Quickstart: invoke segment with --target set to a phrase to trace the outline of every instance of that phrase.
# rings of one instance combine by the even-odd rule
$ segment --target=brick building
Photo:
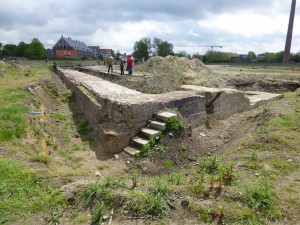
[[[76,40],[72,40],[69,36],[68,38],[62,36],[58,41],[53,47],[53,54],[55,58],[87,58],[89,59],[93,57],[93,50],[86,46],[84,42]]]

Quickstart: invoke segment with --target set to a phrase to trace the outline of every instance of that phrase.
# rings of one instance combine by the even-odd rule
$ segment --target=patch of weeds
[[[198,171],[201,173],[203,171],[211,174],[215,172],[219,167],[219,162],[216,156],[212,156],[210,157],[201,157],[198,161],[199,165],[198,166]]]
[[[24,135],[25,131],[28,126],[28,122],[27,119],[26,114],[29,110],[29,107],[25,107],[19,104],[15,103],[7,102],[9,103],[1,103],[1,101],[0,102],[1,104],[0,109],[0,141],[10,141],[16,138],[20,138]],[[1,99],[1,95],[0,94],[0,99]]]
[[[261,169],[259,170],[259,174],[260,174],[264,177],[268,178],[269,179],[276,179],[279,172],[279,171],[268,164],[267,163],[263,163],[263,165]]]
[[[300,167],[300,165],[297,163],[289,162],[285,160],[281,159],[274,159],[272,160],[271,161],[271,162],[274,168],[280,171],[281,172],[287,172],[295,170],[295,169]]]
[[[55,194],[50,194],[53,190],[45,185],[37,175],[35,171],[30,169],[20,162],[14,160],[10,160],[0,157],[0,178],[1,182],[0,187],[0,221],[11,222],[22,217],[31,213],[36,213],[42,210],[47,210],[61,206],[65,202],[59,191],[55,192]]]
[[[174,162],[170,160],[166,160],[165,162],[164,160],[164,166],[169,167],[170,167],[174,166]]]
[[[125,187],[126,186],[125,183],[125,178],[122,177],[118,178],[110,177],[106,177],[103,182],[102,186],[105,188],[109,188],[114,189],[121,187]]]
[[[188,148],[186,147],[188,146],[182,145],[179,147],[179,151],[183,151],[181,152],[186,151],[187,151]]]
[[[197,195],[200,195],[205,189],[204,182],[205,176],[204,172],[203,172],[198,175],[197,173],[197,179],[195,183],[190,187],[191,192]]]
[[[146,201],[145,208],[145,214],[155,216],[162,217],[166,215],[167,215],[167,205],[166,203],[160,194],[152,195],[150,194],[147,199]]]
[[[157,151],[162,153],[167,151],[167,148],[163,146],[160,145],[156,147],[156,149]]]
[[[183,175],[179,173],[172,173],[168,175],[167,176],[167,180],[170,184],[179,185],[183,183]]]
[[[198,210],[198,216],[199,220],[204,222],[206,223],[210,221],[211,220],[211,216],[209,212],[210,211],[202,207],[199,207]]]
[[[105,206],[103,202],[99,203],[98,203],[93,211],[92,216],[92,225],[96,225],[101,224],[104,220],[104,216],[108,214],[108,213]]]
[[[77,219],[77,222],[81,223],[85,223],[89,221],[89,216],[85,215],[79,215]]]
[[[265,211],[270,209],[273,208],[274,204],[274,192],[270,184],[269,184],[265,182],[261,182],[259,183],[252,183],[248,184],[244,187],[244,191],[242,195],[242,201],[250,208],[261,211]]]
[[[53,114],[52,117],[56,120],[64,121],[67,120],[68,117],[65,115],[57,113]]]
[[[256,129],[256,133],[259,134],[267,134],[268,130],[267,126],[263,125],[261,126],[260,126]]]
[[[176,131],[180,130],[184,128],[184,122],[179,120],[177,117],[172,117],[168,119],[167,122],[167,127],[169,130],[173,130]]]
[[[71,139],[67,133],[64,133],[63,138],[64,142],[66,143],[70,143]]]
[[[32,160],[35,161],[44,163],[48,165],[49,163],[50,165],[51,160],[49,156],[42,155],[38,155],[34,157],[33,156]]]
[[[109,166],[105,165],[100,165],[96,168],[98,168],[98,170],[104,170],[109,168]]]
[[[273,125],[279,127],[289,127],[293,125],[293,121],[290,115],[283,115],[278,118],[273,119],[269,122]]]
[[[234,171],[235,163],[232,162],[220,167],[219,174],[220,172],[222,176],[225,181],[230,182],[234,179],[236,175],[235,175]]]
[[[166,181],[163,179],[159,178],[155,178],[154,181],[154,187],[149,190],[151,194],[155,195],[159,195],[165,197],[170,196],[168,195],[172,192],[171,191],[168,186]]]
[[[148,193],[144,191],[134,189],[129,195],[129,200],[127,204],[128,208],[135,214],[138,215],[144,215],[145,213],[145,207],[147,199],[148,199],[149,193]]]
[[[82,194],[81,197],[82,202],[87,206],[92,206],[103,200],[101,199],[108,195],[110,191],[102,187],[101,180],[98,181],[94,183],[91,183],[85,186]]]
[[[80,150],[80,146],[78,144],[74,144],[72,147],[72,151],[79,151]]]
[[[65,158],[67,158],[71,157],[72,153],[73,154],[71,150],[61,150],[60,152],[59,150],[59,155]]]
[[[56,143],[55,142],[52,138],[47,138],[46,141],[46,145],[48,146],[52,146],[54,150],[57,150],[59,145]]]
[[[60,222],[61,214],[57,212],[51,212],[50,216],[47,218],[48,225],[56,225],[60,224]]]

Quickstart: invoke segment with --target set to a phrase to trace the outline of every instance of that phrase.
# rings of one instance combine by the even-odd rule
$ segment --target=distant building
[[[266,60],[266,53],[261,53],[263,54],[258,54],[256,58],[258,61],[262,61]]]
[[[100,49],[99,52],[99,57],[101,55],[103,58],[103,60],[107,60],[110,55],[111,53],[112,55],[112,49]]]
[[[88,46],[89,48],[93,50],[93,58],[98,59],[99,57],[99,53],[100,47],[98,46]]]
[[[93,50],[86,46],[84,42],[76,40],[72,40],[70,37],[66,38],[62,35],[58,42],[53,46],[53,53],[54,57],[59,58],[87,58],[89,59],[93,57]]]

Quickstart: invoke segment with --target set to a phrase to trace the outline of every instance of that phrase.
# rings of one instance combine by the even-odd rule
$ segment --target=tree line
[[[30,59],[41,59],[46,57],[46,51],[42,43],[37,38],[33,38],[31,42],[31,43],[28,44],[22,41],[18,45],[10,44],[2,45],[4,44],[0,43],[0,58],[13,57],[24,57]]]
[[[136,59],[144,61],[148,59],[153,56],[160,56],[164,57],[168,55],[173,55],[181,57],[193,58],[197,58],[201,59],[205,63],[217,63],[239,61],[247,62],[252,61],[275,62],[282,62],[283,57],[283,53],[282,51],[274,53],[267,53],[261,54],[257,56],[253,51],[249,51],[248,54],[242,56],[236,53],[230,52],[213,51],[211,50],[207,51],[203,56],[197,53],[192,55],[187,53],[183,51],[176,53],[174,53],[173,48],[173,44],[162,40],[158,38],[154,38],[152,42],[150,38],[145,37],[135,42],[133,55],[134,55]],[[300,52],[296,53],[292,53],[290,56],[290,60],[294,62],[300,62]]]
[[[182,51],[175,53],[173,44],[156,37],[152,40],[148,37],[144,37],[134,43],[133,50],[133,54],[136,60],[145,61],[154,56],[159,56],[164,57],[170,55],[181,57],[194,58],[198,58],[205,63],[217,63],[239,61],[253,61],[276,62],[282,62],[283,57],[283,53],[282,51],[274,53],[265,53],[258,56],[252,51],[249,51],[246,57],[241,58],[239,54],[231,52],[212,51],[212,50],[207,51],[203,56],[197,53],[193,54],[189,54],[184,51]],[[4,44],[0,43],[0,58],[13,57],[24,57],[30,59],[42,59],[46,57],[46,51],[42,43],[37,38],[33,38],[30,44],[28,44],[22,41],[18,45],[10,44],[2,45]],[[290,56],[290,60],[294,62],[300,62],[300,52],[296,53],[292,53]],[[119,50],[115,53],[113,50],[113,54],[117,59],[120,54]]]

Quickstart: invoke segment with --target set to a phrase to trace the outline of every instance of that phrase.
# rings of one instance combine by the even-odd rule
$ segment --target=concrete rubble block
[[[149,124],[150,128],[156,129],[162,131],[164,131],[165,130],[167,126],[165,122],[155,121],[151,121]]]
[[[132,139],[132,142],[134,146],[138,147],[142,147],[148,144],[149,144],[149,140],[147,139],[142,138],[138,137],[136,137]]]
[[[250,102],[251,108],[255,108],[261,105],[265,104],[270,101],[278,100],[284,96],[281,94],[277,94],[264,92],[252,91],[246,91],[245,94],[247,98],[248,98]]]
[[[136,148],[129,146],[128,146],[124,148],[124,152],[128,153],[129,155],[134,156],[139,153],[141,153],[139,152],[141,151]]]
[[[167,122],[169,118],[177,117],[177,114],[169,112],[164,112],[156,114],[156,119],[166,122]]]
[[[241,112],[249,109],[250,107],[250,102],[243,92],[233,89],[225,88],[221,89],[217,88],[212,88],[190,85],[183,85],[180,89],[187,90],[191,90],[200,95],[205,96],[207,102],[212,98],[218,93],[221,92],[222,94],[217,98],[213,104],[214,108],[214,117],[218,119],[224,119],[235,113]]]
[[[161,132],[160,130],[151,129],[149,128],[142,128],[141,131],[142,135],[148,138],[154,138],[158,136]]]

